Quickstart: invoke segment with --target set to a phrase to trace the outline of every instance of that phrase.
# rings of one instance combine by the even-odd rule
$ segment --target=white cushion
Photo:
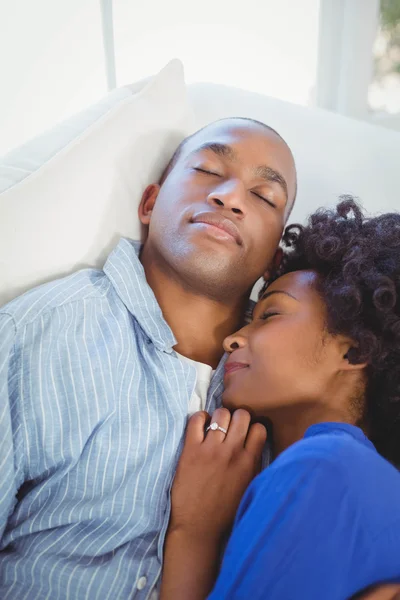
[[[143,189],[148,183],[157,181],[167,161],[177,145],[193,128],[192,113],[187,100],[182,64],[175,59],[145,85],[141,83],[116,90],[95,106],[9,154],[0,161],[0,305],[37,284],[50,280],[85,266],[102,267],[105,258],[121,235],[140,240],[140,227],[137,215],[137,208]]]
[[[0,162],[0,305],[37,284],[68,273],[83,266],[102,266],[105,256],[121,234],[139,240],[140,230],[136,207],[146,183],[157,180],[175,147],[185,135],[216,119],[231,116],[246,116],[258,119],[277,129],[291,146],[297,163],[299,183],[298,199],[291,220],[304,221],[307,215],[321,205],[332,205],[340,194],[349,193],[359,196],[368,210],[374,212],[400,209],[400,171],[398,165],[400,150],[400,133],[373,126],[319,110],[312,110],[246,91],[213,84],[195,84],[188,86],[189,102],[196,118],[193,122],[187,100],[181,64],[174,60],[156,78],[116,90],[95,106],[10,154]]]
[[[351,119],[326,111],[307,108],[257,94],[221,85],[204,83],[189,85],[189,97],[194,108],[197,128],[217,119],[232,116],[245,116],[260,120],[276,129],[286,140],[294,153],[298,172],[298,196],[290,221],[303,222],[307,216],[317,208],[324,205],[333,206],[340,194],[352,194],[359,197],[362,203],[369,212],[378,212],[400,210],[400,133]]]

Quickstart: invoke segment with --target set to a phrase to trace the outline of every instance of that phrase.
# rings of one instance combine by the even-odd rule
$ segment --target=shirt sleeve
[[[359,588],[354,573],[365,545],[360,538],[360,529],[354,526],[360,518],[345,481],[333,463],[312,458],[306,458],[272,465],[254,480],[244,497],[238,512],[234,529],[227,547],[219,577],[208,600],[265,600],[287,600],[297,598],[330,600],[349,597]]]
[[[4,314],[0,314],[0,548],[2,548],[1,542],[8,519],[16,503],[16,494],[20,485],[18,473],[18,465],[19,461],[17,457],[16,446],[20,446],[18,442],[20,433],[13,415],[13,411],[16,407],[17,401],[13,392],[15,377],[10,367],[10,360],[13,350],[15,338],[15,328],[12,318]]]

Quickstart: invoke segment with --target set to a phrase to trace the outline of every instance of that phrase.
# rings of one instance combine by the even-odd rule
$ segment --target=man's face
[[[142,222],[149,224],[147,250],[155,260],[185,284],[211,296],[228,298],[226,294],[234,294],[235,298],[249,292],[252,286],[271,264],[281,237],[287,215],[294,200],[296,175],[293,158],[286,144],[274,133],[256,124],[239,120],[225,120],[216,123],[199,132],[187,141],[178,160],[161,187],[152,186],[142,200],[140,212]]]

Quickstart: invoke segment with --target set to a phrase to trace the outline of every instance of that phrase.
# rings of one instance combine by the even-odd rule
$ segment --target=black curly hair
[[[318,275],[317,286],[327,308],[327,329],[332,334],[344,334],[356,343],[347,355],[351,363],[367,363],[366,384],[362,422],[366,424],[369,437],[381,455],[400,468],[400,214],[391,213],[369,218],[352,197],[342,196],[335,210],[320,209],[310,217],[306,226],[292,225],[286,228],[283,238],[284,256],[280,267],[272,279],[265,284],[261,294],[271,282],[281,275],[298,270],[314,270]]]

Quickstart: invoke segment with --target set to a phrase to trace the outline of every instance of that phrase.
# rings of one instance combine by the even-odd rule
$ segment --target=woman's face
[[[342,336],[332,336],[326,330],[326,311],[324,303],[315,286],[317,275],[311,271],[299,271],[284,275],[272,284],[255,307],[252,322],[235,334],[225,339],[224,349],[231,354],[225,366],[223,405],[231,409],[242,407],[247,409],[257,416],[266,416],[272,418],[277,410],[321,406],[331,407],[336,401],[335,394],[343,388],[344,369],[350,367],[345,355],[351,344]]]

